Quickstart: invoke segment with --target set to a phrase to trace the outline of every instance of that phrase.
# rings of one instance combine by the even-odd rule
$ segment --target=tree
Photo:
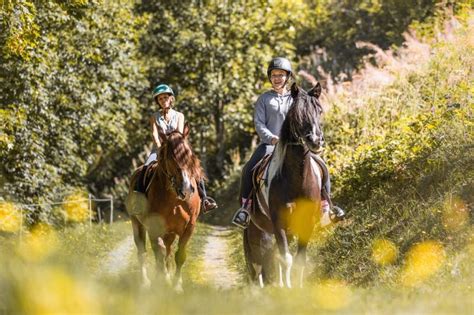
[[[211,171],[216,171],[213,175],[222,176],[227,149],[234,147],[235,140],[246,136],[246,140],[253,132],[252,119],[253,105],[255,98],[262,90],[266,81],[266,66],[271,58],[278,55],[294,58],[295,48],[293,44],[296,30],[304,19],[305,5],[300,1],[291,2],[283,1],[268,2],[255,0],[243,1],[199,1],[167,2],[159,4],[145,0],[139,10],[152,14],[147,33],[143,41],[142,49],[150,61],[151,66],[149,78],[150,82],[168,82],[179,92],[179,105],[199,136],[198,144],[199,152],[208,165],[217,165]],[[215,159],[209,157],[215,155]]]
[[[304,56],[312,56],[308,66],[315,68],[320,65],[328,72],[335,76],[342,72],[349,75],[361,65],[363,57],[370,52],[365,49],[359,49],[355,46],[357,41],[370,42],[384,49],[388,49],[392,45],[400,46],[404,41],[403,34],[411,23],[415,21],[423,21],[434,14],[437,6],[442,2],[438,0],[354,0],[325,0],[321,1],[310,1],[310,22],[305,31],[300,32],[297,40],[298,54]]]
[[[145,77],[146,68],[138,56],[138,42],[144,20],[133,15],[133,5],[108,2],[82,1],[56,2],[18,1],[8,4],[2,14],[1,56],[0,75],[1,85],[0,89],[2,130],[0,138],[0,162],[3,181],[1,185],[2,195],[24,202],[35,202],[43,200],[56,200],[66,191],[75,187],[88,187],[93,193],[102,193],[114,186],[114,178],[128,174],[132,153],[141,151],[144,133],[136,131],[144,105],[139,104],[139,97],[149,84]]]

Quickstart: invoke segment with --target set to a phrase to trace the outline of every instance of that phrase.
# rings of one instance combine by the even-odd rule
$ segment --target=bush
[[[323,260],[320,264],[326,267],[326,272],[339,275],[358,283],[379,279],[378,266],[372,259],[373,242],[378,239],[388,240],[395,245],[400,254],[394,265],[401,265],[404,257],[412,245],[430,240],[436,241],[448,251],[460,248],[468,238],[470,225],[469,216],[473,205],[474,179],[474,156],[473,152],[474,134],[472,91],[472,74],[469,70],[474,63],[473,46],[473,25],[463,27],[452,34],[452,41],[442,41],[433,46],[431,56],[424,64],[412,65],[403,64],[403,58],[396,60],[398,69],[405,74],[397,76],[396,71],[388,67],[384,70],[396,79],[390,85],[369,90],[358,91],[359,98],[352,98],[349,92],[330,99],[330,104],[335,109],[325,118],[330,127],[328,159],[332,169],[336,200],[347,208],[350,219],[347,225],[336,229],[331,242],[326,243],[320,250]],[[365,104],[356,107],[352,104]]]

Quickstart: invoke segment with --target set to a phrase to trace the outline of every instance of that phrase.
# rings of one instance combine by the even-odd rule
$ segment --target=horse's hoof
[[[183,288],[181,284],[177,284],[176,286],[175,284],[174,291],[179,294],[180,294],[184,292]]]
[[[172,285],[172,279],[170,275],[171,274],[166,274],[165,276],[165,280],[167,284]]]
[[[149,289],[151,286],[151,281],[148,279],[143,279],[142,283],[141,284],[142,289]]]

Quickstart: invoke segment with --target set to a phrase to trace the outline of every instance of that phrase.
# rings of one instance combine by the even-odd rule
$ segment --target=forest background
[[[151,97],[152,88],[160,83],[170,84],[177,94],[177,110],[184,112],[192,127],[191,141],[207,172],[211,191],[219,190],[240,167],[257,142],[253,126],[253,104],[257,96],[267,89],[266,66],[273,56],[285,56],[291,60],[296,71],[311,74],[322,83],[327,94],[358,76],[361,68],[379,63],[376,52],[381,49],[397,55],[407,38],[407,30],[420,39],[435,41],[453,15],[465,26],[473,6],[471,1],[431,0],[366,0],[344,1],[327,0],[271,1],[99,1],[91,0],[49,1],[4,1],[0,2],[0,126],[0,196],[1,200],[27,204],[61,200],[72,193],[91,193],[97,196],[112,196],[120,201],[125,197],[129,175],[144,159],[152,146],[148,118],[157,108]],[[369,140],[368,128],[379,131],[402,118],[403,107],[391,109],[389,115],[361,119],[362,107],[348,112],[337,107],[326,119],[325,129],[327,133],[331,171],[342,174],[334,180],[343,191],[336,192],[343,203],[345,196],[357,196],[359,201],[401,164],[393,160],[393,150],[403,150],[398,143]],[[55,215],[52,207],[33,208],[26,219],[31,223]],[[421,157],[424,147],[414,152],[408,150],[398,159]],[[304,76],[298,76],[298,83],[310,87]],[[416,122],[424,126],[426,116],[416,116]],[[372,153],[361,159],[360,151]],[[361,183],[362,176],[369,179],[368,184]]]

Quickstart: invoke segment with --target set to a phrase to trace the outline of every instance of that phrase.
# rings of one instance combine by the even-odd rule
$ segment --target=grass
[[[208,279],[199,278],[203,268],[213,268],[202,264],[202,250],[211,227],[200,223],[189,246],[188,260],[184,268],[185,294],[178,294],[162,282],[156,280],[151,289],[145,290],[140,287],[136,259],[132,254],[130,266],[119,274],[108,274],[103,272],[103,264],[110,250],[131,233],[130,222],[118,222],[110,226],[94,225],[80,225],[55,232],[56,244],[38,255],[25,255],[17,247],[17,239],[2,237],[0,281],[0,310],[9,313],[63,313],[76,312],[110,314],[150,313],[183,314],[244,314],[248,313],[265,314],[395,314],[421,313],[426,314],[468,314],[472,308],[474,248],[472,244],[458,255],[449,255],[439,272],[419,286],[409,287],[390,281],[380,281],[366,287],[354,285],[341,280],[328,278],[308,279],[305,288],[291,290],[269,287],[262,290],[254,287],[240,286],[230,290],[216,290],[209,283]],[[230,267],[244,266],[241,247],[240,233],[236,232],[229,237],[232,250],[228,255],[232,263]],[[379,273],[395,273],[400,272],[389,266],[376,268]],[[314,249],[325,241],[311,243]],[[42,240],[47,244],[52,244],[46,239]],[[149,266],[154,265],[149,257]]]

